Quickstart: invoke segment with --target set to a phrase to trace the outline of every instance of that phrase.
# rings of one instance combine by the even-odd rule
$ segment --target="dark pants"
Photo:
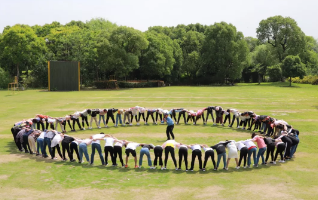
[[[190,115],[188,115],[187,120],[188,123],[191,117],[193,121],[195,124],[196,122],[195,117]]]
[[[22,150],[22,146],[21,145],[20,140],[16,139],[16,137],[17,133],[22,129],[17,129],[11,128],[11,132],[12,132],[15,143],[19,150]]]
[[[148,122],[148,120],[149,117],[150,115],[154,123],[155,121],[153,115],[153,113],[149,113],[148,111],[146,119],[146,122]]]
[[[89,127],[88,118],[87,116],[82,116],[82,126],[84,129],[85,125],[85,121],[88,128]]]
[[[66,121],[67,121],[68,124],[71,130],[73,130],[72,126],[71,125],[70,120],[66,120],[65,120],[62,124],[64,127],[65,132],[66,130]]]
[[[229,126],[231,123],[231,119],[230,112],[229,114],[225,116],[223,124],[225,124],[228,119]],[[234,115],[233,118],[235,118]]]
[[[159,165],[161,166],[163,165],[162,156],[163,150],[161,146],[158,146],[154,148],[155,159],[154,160],[154,166],[157,166],[157,161],[159,158]]]
[[[51,143],[51,139],[46,137],[44,139],[44,148],[43,146],[44,151],[44,155],[42,155],[46,157],[47,155],[46,150],[46,146],[48,146],[49,153],[51,156],[52,158],[52,152]]]
[[[286,146],[285,149],[285,151],[284,158],[289,157],[290,157],[290,149],[292,145],[292,141],[286,136],[285,136],[281,138],[282,142],[284,142]]]
[[[248,153],[248,148],[247,147],[243,147],[242,149],[241,147],[240,153],[240,157],[238,166],[242,165],[241,164],[242,159],[244,158],[244,166],[246,166],[246,161]]]
[[[176,162],[174,148],[170,146],[166,146],[168,147],[165,147],[165,167],[167,166],[167,162],[169,153],[170,153],[175,166],[177,169],[177,164]]]
[[[110,117],[115,125],[115,121],[113,113],[111,114],[107,113],[106,126],[108,123]]]
[[[203,114],[200,116],[196,116],[195,125],[196,123],[200,118],[201,117],[202,117],[203,123],[205,123],[205,121],[204,114]]]
[[[72,119],[73,123],[73,129],[75,132],[75,122],[76,122],[79,128],[82,129],[78,118],[76,119],[74,118]]]
[[[274,155],[275,147],[275,143],[271,143],[273,144],[268,144],[267,147],[266,157],[265,161],[266,163],[269,157],[269,153],[271,156],[271,160],[274,161]]]
[[[70,145],[70,156],[71,154],[73,158],[73,153],[75,150],[78,159],[80,162],[80,158],[78,149],[78,145],[77,144],[72,142]]]
[[[59,144],[58,144],[54,147],[52,147],[52,160],[55,156],[55,149],[56,149],[59,155],[63,160],[64,158],[61,152]]]
[[[207,168],[206,167],[207,162],[209,158],[210,156],[215,170],[216,166],[216,165],[214,157],[214,151],[213,150],[209,150],[205,152],[205,158],[203,168]]]
[[[28,152],[32,153],[32,152],[29,145],[28,140],[28,136],[27,135],[23,135],[23,144],[22,144],[25,151],[27,154]]]
[[[193,149],[192,154],[191,169],[189,170],[193,170],[195,161],[195,158],[198,157],[199,163],[199,168],[202,169],[202,154],[201,150],[197,149],[195,150],[194,151]]]
[[[105,159],[105,163],[107,166],[108,162],[108,153],[110,153],[112,163],[114,166],[115,161],[114,163],[114,158],[113,154],[114,152],[114,148],[111,146],[106,146],[104,147]]]
[[[117,154],[119,157],[120,161],[123,167],[124,165],[122,157],[122,147],[118,146],[114,146],[114,151],[113,155],[114,165],[118,164],[117,163],[116,160],[117,162]]]
[[[178,155],[179,153],[179,169],[181,169],[182,159],[183,158],[184,158],[186,169],[187,171],[188,169],[188,159],[187,161],[188,155],[188,149],[184,147],[181,147],[179,150]]]
[[[232,127],[234,123],[235,118],[237,122],[237,128],[239,125],[239,117],[236,117],[234,114],[233,117],[232,122],[230,126]]]
[[[159,114],[157,111],[156,116],[156,121],[158,121],[158,114],[160,118],[161,123],[162,121],[162,114]]]
[[[44,131],[44,124],[42,120],[41,119],[38,123],[37,121],[37,129],[40,130],[40,124],[42,128],[42,131]]]
[[[131,113],[131,124],[133,121],[133,115]],[[138,118],[136,114],[135,117],[136,122],[138,122]]]
[[[274,161],[276,161],[278,154],[280,154],[281,158],[282,161],[283,159],[283,153],[285,149],[286,145],[283,143],[279,143],[281,144],[278,144],[275,155]]]
[[[209,115],[211,115],[213,123],[214,123],[214,121],[213,110],[209,111],[207,111],[206,120],[207,123]]]
[[[184,119],[184,121],[185,125],[186,124],[186,120],[185,111],[181,111],[180,113],[179,111],[178,120],[178,125],[181,117],[182,115]]]
[[[69,145],[70,147],[69,143],[63,142],[62,140],[61,144],[62,146],[63,158],[66,159],[65,152],[66,150],[68,155],[68,156],[70,160],[73,160],[73,156],[70,152],[70,148]]]
[[[170,134],[173,140],[174,139],[173,128],[174,130],[174,125],[170,125],[166,127],[168,128],[166,130],[167,140],[170,140]]]
[[[174,119],[176,121],[177,121],[176,118],[176,112],[174,110],[171,115],[170,113],[170,117]]]
[[[55,124],[46,122],[46,130],[47,128],[47,131],[50,124],[50,128],[54,130],[54,125]]]
[[[146,121],[145,118],[145,117],[144,113],[139,113],[138,120],[138,122],[140,122],[140,118],[142,115],[143,120]]]

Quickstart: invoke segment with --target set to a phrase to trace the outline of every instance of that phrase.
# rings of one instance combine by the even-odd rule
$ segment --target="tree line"
[[[111,76],[115,76],[117,80],[134,79],[141,79],[145,80],[160,79],[173,84],[207,84],[231,82],[262,82],[267,76],[272,81],[276,81],[297,76],[312,75],[318,74],[318,43],[313,37],[305,35],[294,19],[289,17],[275,16],[261,21],[256,30],[257,38],[246,37],[231,24],[224,22],[216,23],[210,26],[199,24],[179,25],[171,27],[154,26],[143,32],[130,27],[121,26],[101,18],[92,19],[86,22],[78,21],[72,21],[64,25],[57,22],[49,24],[32,26],[17,24],[11,27],[7,26],[0,35],[0,85],[14,75],[20,77],[23,71],[24,81],[35,87],[47,87],[47,60],[76,61],[81,61],[81,76],[82,84],[86,86],[92,85],[94,81],[106,80]]]

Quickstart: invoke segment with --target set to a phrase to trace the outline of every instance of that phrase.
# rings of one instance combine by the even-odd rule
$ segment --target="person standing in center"
[[[168,125],[166,130],[167,140],[170,140],[170,136],[171,134],[173,141],[174,139],[174,133],[173,135],[174,124],[173,119],[172,121],[171,117],[168,116],[168,113],[166,113],[164,114],[164,118],[163,120],[168,123],[166,124]]]

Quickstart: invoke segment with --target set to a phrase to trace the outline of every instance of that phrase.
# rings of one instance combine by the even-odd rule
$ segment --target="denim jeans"
[[[262,164],[265,163],[264,156],[265,150],[266,152],[267,147],[263,147],[265,148],[260,148],[258,152],[257,157],[256,165],[258,165],[259,161],[260,156],[262,159]]]
[[[105,119],[105,115],[99,115],[99,122],[98,123],[100,127],[101,118],[102,120],[103,118],[103,122],[105,126],[106,124]]]
[[[139,166],[142,166],[142,163],[143,155],[146,154],[148,161],[148,165],[151,166],[152,166],[152,163],[149,150],[148,148],[142,148],[140,151]]]
[[[294,153],[295,153],[298,146],[298,144],[293,146],[292,146],[290,150],[290,158],[292,158]],[[299,138],[298,135],[295,135],[295,136],[299,142]]]
[[[261,129],[261,131],[265,132],[266,130],[266,128],[267,124],[265,123],[263,123]]]
[[[84,160],[83,159],[83,154],[84,154],[87,161],[88,163],[89,161],[89,156],[87,150],[87,145],[84,143],[80,143],[79,146],[79,151],[80,161]]]
[[[223,156],[224,169],[226,166],[226,153],[223,153],[221,154],[216,155],[218,156],[217,167],[218,169],[220,161]]]
[[[101,161],[104,166],[104,163],[105,165],[104,160],[100,144],[96,143],[92,143],[92,149],[91,160],[91,164],[95,163],[94,162],[95,149],[97,150],[100,157]]]
[[[251,154],[253,154],[253,158],[254,162],[255,165],[257,161],[256,156],[256,146],[255,148],[249,149],[248,152],[248,166],[252,165],[251,164]]]
[[[39,149],[41,149],[41,154],[44,155],[44,139],[42,138],[37,138],[37,153],[39,154],[40,153]]]
[[[118,121],[119,121],[121,125],[122,123],[122,118],[121,114],[117,114],[116,117],[116,125],[118,125]]]
[[[48,146],[49,152],[52,158],[51,140],[50,138],[46,138],[45,136],[44,141],[44,148],[43,146],[44,152],[42,154],[44,155],[42,156],[47,156],[46,150],[46,146]]]

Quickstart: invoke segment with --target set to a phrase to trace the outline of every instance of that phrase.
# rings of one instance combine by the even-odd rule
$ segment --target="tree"
[[[44,53],[46,49],[45,46],[45,42],[43,38],[39,38],[35,33],[32,28],[26,25],[19,25],[19,24],[12,27],[4,32],[1,38],[0,44],[1,58],[0,57],[1,66],[13,74],[14,68],[16,69],[16,74],[19,79],[20,70],[27,69],[37,62],[38,56]]]
[[[249,50],[246,42],[242,33],[241,32],[237,32],[236,27],[231,24],[228,24],[224,22],[216,23],[206,29],[205,35],[206,35],[204,44],[202,48],[202,71],[205,76],[209,76],[213,75],[216,80],[223,82],[227,78],[232,80],[240,78],[244,65],[246,61]]]
[[[265,75],[267,68],[268,67],[278,62],[271,52],[271,46],[264,44],[263,45],[257,46],[255,49],[255,51],[250,53],[253,67],[252,71],[258,73],[258,81],[260,85],[262,75]]]
[[[244,38],[247,43],[247,44],[249,48],[250,52],[253,52],[255,49],[259,44],[259,40],[256,38],[250,37],[246,37]]]
[[[166,75],[170,75],[172,71],[175,62],[174,55],[174,44],[172,40],[167,36],[163,34],[154,32],[155,31],[151,31],[146,33],[146,38],[149,42],[148,48],[142,51],[140,62],[140,72],[144,75],[149,79],[149,77],[153,77],[157,76],[161,78]]]
[[[285,58],[282,63],[282,72],[283,76],[288,77],[289,77],[290,81],[290,87],[291,85],[291,78],[294,77],[298,77],[298,76],[302,78],[306,73],[304,64],[301,61],[300,57],[298,56],[292,56],[290,55]]]
[[[298,26],[295,20],[289,17],[285,18],[281,16],[273,16],[275,17],[270,17],[265,20],[263,20],[259,23],[259,27],[257,29],[257,36],[261,43],[267,43],[273,46],[275,50],[277,56],[280,62],[282,62],[286,56],[291,55],[297,55],[302,52],[305,48],[306,43],[305,39],[305,35],[302,31]]]
[[[300,57],[302,62],[305,64],[307,73],[310,74],[314,75],[318,74],[318,53],[316,52],[317,42],[314,38],[310,36],[306,36],[306,46],[304,51],[299,54]]]

